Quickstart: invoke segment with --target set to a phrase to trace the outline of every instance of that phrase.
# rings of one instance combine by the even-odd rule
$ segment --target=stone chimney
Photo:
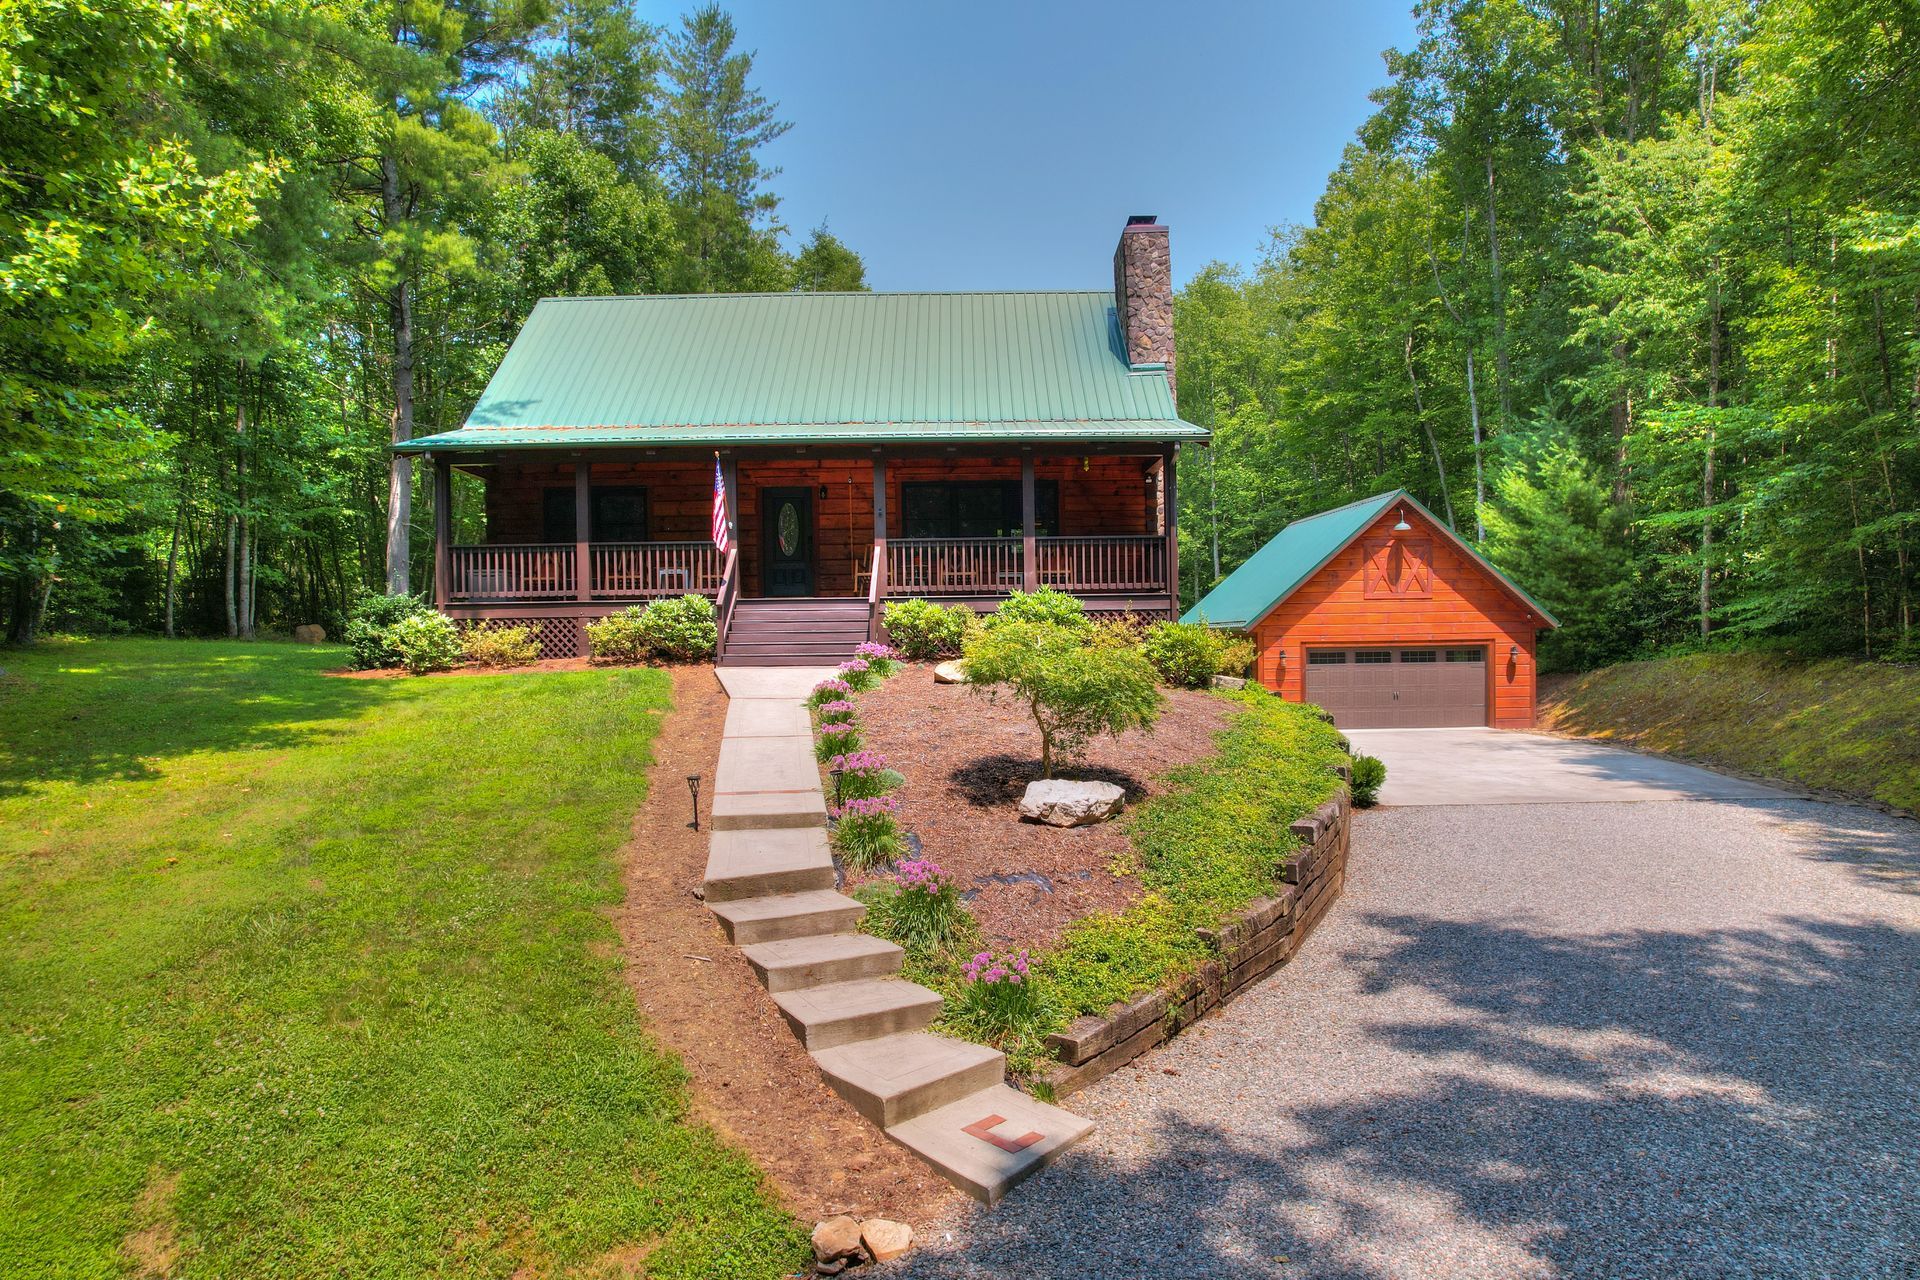
[[[1164,364],[1170,392],[1174,386],[1175,353],[1173,323],[1173,298],[1168,227],[1158,224],[1154,215],[1131,215],[1114,254],[1116,310],[1127,356],[1132,365]]]

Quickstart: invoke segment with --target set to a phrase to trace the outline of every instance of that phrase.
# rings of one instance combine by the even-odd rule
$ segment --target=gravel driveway
[[[1346,894],[1295,962],[1170,1046],[1071,1099],[1099,1130],[999,1209],[933,1227],[902,1272],[919,1277],[1247,1276],[1312,1277],[1920,1277],[1920,824],[1861,809],[1783,797],[1388,808],[1359,817]]]

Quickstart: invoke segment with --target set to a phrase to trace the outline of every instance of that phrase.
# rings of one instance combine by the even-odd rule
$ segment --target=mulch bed
[[[1054,942],[1070,923],[1094,912],[1123,910],[1143,892],[1137,879],[1113,873],[1131,862],[1131,846],[1120,820],[1066,830],[1019,820],[1018,803],[1027,783],[1038,775],[1039,733],[1023,709],[1004,700],[997,705],[968,686],[936,684],[931,666],[912,664],[857,700],[866,746],[882,752],[907,780],[898,792],[905,827],[921,842],[922,854],[958,877],[989,943],[1040,948]],[[1084,756],[1058,771],[1063,777],[1114,782],[1127,790],[1129,807],[1165,788],[1160,778],[1169,768],[1214,754],[1214,738],[1230,718],[1231,703],[1198,691],[1168,690],[1166,708],[1153,730],[1094,740]]]
[[[728,701],[709,666],[673,667],[673,704],[655,739],[648,800],[636,816],[626,856],[626,899],[614,914],[621,935],[625,974],[657,1040],[678,1055],[689,1073],[696,1115],[764,1168],[789,1210],[807,1223],[839,1213],[889,1217],[919,1226],[953,1207],[961,1195],[864,1120],[828,1087],[737,949],[727,943],[715,917],[692,893],[704,880],[708,841],[706,818],[711,786],[702,794],[702,831],[692,831],[686,776],[698,772],[712,783]]]

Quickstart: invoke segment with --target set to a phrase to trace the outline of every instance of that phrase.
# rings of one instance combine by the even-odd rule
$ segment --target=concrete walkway
[[[1788,793],[1702,768],[1591,741],[1560,738],[1542,734],[1484,728],[1347,730],[1356,751],[1378,757],[1388,766],[1387,780],[1379,798],[1382,805],[1524,804],[1782,798]]]
[[[1825,1277],[1914,1280],[1920,1260],[1920,824],[1859,808],[1775,796],[1686,800],[1399,807],[1357,815],[1346,894],[1297,960],[1162,1050],[1072,1099],[1100,1128],[1043,1180],[990,1218],[969,1215],[937,1229],[904,1274],[924,1279],[1165,1275],[1323,1280],[1592,1277],[1596,1280]]]
[[[1006,1086],[1004,1054],[990,1048],[926,1033],[943,1006],[938,993],[899,977],[905,954],[897,945],[856,932],[865,907],[838,892],[805,697],[831,668],[718,668],[718,677],[730,700],[714,783],[706,899],[832,1087],[868,1119],[960,1188],[989,1204],[1091,1132],[1091,1123]]]

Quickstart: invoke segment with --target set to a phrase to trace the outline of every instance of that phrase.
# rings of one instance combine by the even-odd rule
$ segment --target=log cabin
[[[1168,229],[1148,215],[1128,220],[1114,253],[1112,290],[1059,292],[835,293],[549,298],[538,303],[462,427],[395,445],[432,468],[435,605],[465,625],[538,624],[546,655],[585,653],[585,623],[636,602],[690,593],[712,597],[718,608],[722,665],[838,662],[879,632],[886,602],[916,596],[989,610],[1010,592],[1050,586],[1081,596],[1091,611],[1169,617],[1177,614],[1176,450],[1209,434],[1177,416],[1174,394],[1173,296]],[[716,488],[725,495],[723,540],[714,526]]]

